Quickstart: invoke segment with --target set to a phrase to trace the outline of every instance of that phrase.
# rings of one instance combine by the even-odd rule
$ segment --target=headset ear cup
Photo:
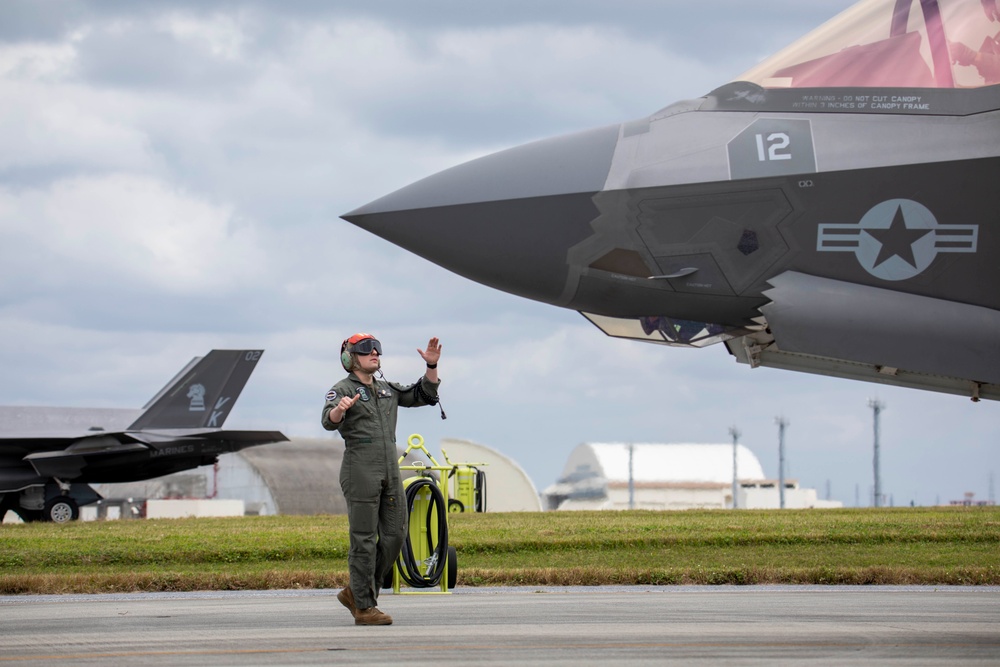
[[[341,361],[342,365],[346,371],[350,372],[352,364],[351,354],[345,350],[341,355]]]

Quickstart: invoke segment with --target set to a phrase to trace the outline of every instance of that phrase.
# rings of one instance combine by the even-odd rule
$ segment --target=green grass
[[[459,585],[738,584],[779,583],[851,584],[1000,584],[1000,507],[773,511],[603,512],[450,514],[450,542],[458,550]],[[340,587],[347,583],[347,522],[344,516],[282,517],[94,522],[59,525],[41,523],[0,525],[0,594]]]

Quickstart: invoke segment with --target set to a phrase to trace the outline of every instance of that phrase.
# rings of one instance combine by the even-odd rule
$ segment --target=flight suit
[[[437,385],[423,376],[416,384],[406,385],[374,379],[371,387],[364,385],[353,372],[335,384],[327,394],[322,416],[323,427],[327,430],[338,430],[345,442],[345,451],[340,473],[340,485],[347,502],[350,537],[348,560],[351,588],[357,609],[374,608],[382,584],[398,556],[406,533],[408,516],[399,468],[395,434],[398,407],[414,407],[437,404]],[[339,424],[329,421],[329,413],[344,396],[361,396]]]

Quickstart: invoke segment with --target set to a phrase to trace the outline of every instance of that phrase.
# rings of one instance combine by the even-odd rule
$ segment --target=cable
[[[404,539],[397,564],[401,578],[412,588],[428,588],[438,585],[445,569],[448,546],[447,511],[443,494],[434,480],[426,477],[418,477],[406,487],[407,512],[411,513],[417,493],[425,487],[429,487],[433,509],[429,506],[426,516],[426,526],[428,539],[432,538],[432,517],[436,513],[438,527],[437,536],[437,545],[429,544],[431,566],[422,574],[420,570],[420,564],[415,559],[409,529]]]

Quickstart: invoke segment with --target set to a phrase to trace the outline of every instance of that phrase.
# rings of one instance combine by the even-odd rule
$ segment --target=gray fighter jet
[[[703,346],[721,341],[739,362],[994,399],[1000,398],[1000,29],[998,0],[864,0],[759,65],[701,98],[675,103],[645,118],[516,147],[440,172],[342,216],[347,220],[471,280],[538,301],[577,310],[609,335],[672,345]]]
[[[88,484],[143,480],[215,463],[220,455],[252,446],[288,440],[280,431],[225,431],[221,427],[264,351],[260,350],[213,350],[204,357],[196,357],[141,410],[0,406],[0,519],[10,510],[26,521],[42,520],[64,522],[78,518],[79,507],[102,499]]]

